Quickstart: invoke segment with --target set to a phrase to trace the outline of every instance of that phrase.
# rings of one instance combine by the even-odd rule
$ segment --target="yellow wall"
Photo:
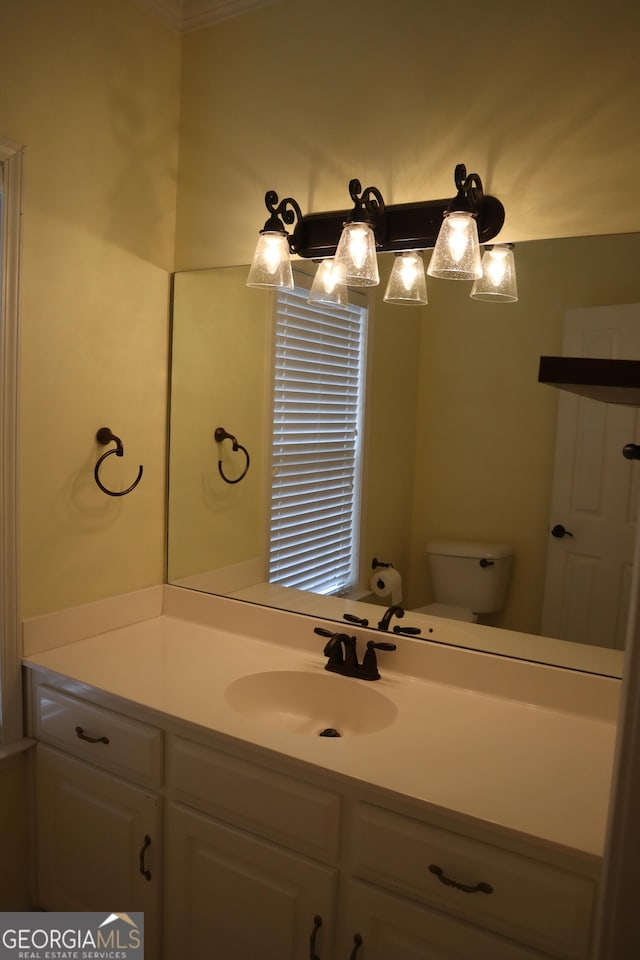
[[[380,258],[380,286],[367,291],[370,299],[368,362],[366,390],[363,494],[360,537],[360,586],[368,590],[374,558],[383,563],[390,563],[404,575],[408,571],[411,558],[412,513],[415,476],[415,439],[417,428],[420,352],[423,314],[420,309],[382,303],[393,259],[392,254]]]
[[[269,411],[267,402],[267,373],[270,368],[271,298],[245,286],[247,266],[178,274],[175,279],[172,360],[171,454],[169,515],[169,577],[170,581],[264,556],[266,531],[265,453],[268,449]],[[216,444],[213,431],[221,425],[249,451],[250,463],[246,476],[237,484],[226,484],[218,473],[218,460],[222,462],[224,474],[231,479],[238,477],[247,463],[241,450],[233,453],[231,441]]]
[[[20,0],[0,0],[0,129],[3,135],[26,146],[23,227],[21,442],[22,614],[28,616],[160,582],[163,577],[166,384],[169,276],[173,263],[180,55],[180,38],[131,0]],[[93,468],[98,455],[95,432],[105,424],[124,440],[125,457],[114,465],[110,457],[103,477],[116,488],[129,484],[143,463],[145,472],[139,488],[127,498],[108,498],[94,485]]]
[[[171,454],[168,520],[169,580],[173,580],[260,558],[266,565],[267,510],[265,478],[269,451],[272,300],[266,292],[246,289],[247,265],[176,274],[174,290],[174,324],[172,354]],[[393,562],[400,570],[408,570],[410,555],[416,425],[422,312],[381,303],[393,257],[381,258],[381,285],[370,293],[367,332],[367,398],[365,422],[365,452],[367,468],[364,484],[361,527],[360,585],[369,587],[372,557]],[[217,459],[222,453],[225,472],[234,478],[245,463],[241,454],[233,455],[228,441],[220,448],[212,441],[213,430],[219,424],[235,434],[251,453],[251,469],[239,485],[226,485],[218,476]],[[215,581],[209,587],[216,593]]]
[[[550,501],[558,390],[537,383],[539,356],[561,353],[563,315],[567,308],[635,302],[640,301],[640,234],[523,243],[516,246],[519,302],[499,305],[469,300],[469,284],[443,282],[430,284],[430,303],[423,311],[416,441],[416,464],[410,571],[406,604],[414,607],[430,601],[425,546],[429,538],[448,538],[510,543],[514,548],[515,558],[507,605],[492,623],[525,632],[539,633],[550,516]]]
[[[4,760],[0,760],[0,849],[2,853],[2,868],[0,872],[0,911],[27,910],[31,906],[28,893],[27,828],[27,805],[25,801],[27,786],[27,754],[18,754]]]
[[[283,1],[185,37],[176,261],[179,269],[245,263],[251,259],[257,231],[267,218],[262,199],[267,188],[296,198],[305,212],[349,207],[347,183],[354,176],[379,187],[388,203],[452,196],[454,164],[462,162],[481,175],[487,190],[502,198],[508,213],[502,239],[516,240],[637,230],[640,225],[640,196],[629,186],[640,140],[636,118],[640,89],[637,55],[640,9],[634,0],[615,0],[607,4],[546,0],[527,5],[498,0],[482,5],[466,0],[453,4],[406,0],[400,5],[384,0],[327,0],[320,8],[309,0]]]
[[[321,16],[309,1],[287,0],[182,38],[129,0],[21,0],[1,0],[0,125],[3,135],[26,144],[23,303],[22,470],[21,494],[23,615],[32,615],[162,580],[168,275],[171,270],[181,42],[184,62],[176,258],[179,269],[244,262],[250,258],[268,186],[297,197],[304,210],[345,207],[350,176],[378,185],[391,203],[451,193],[453,165],[463,160],[506,203],[505,239],[636,230],[640,224],[640,199],[627,185],[639,141],[635,117],[640,81],[634,62],[640,14],[635,4],[616,0],[605,7],[545,1],[527,9],[499,0],[481,10],[467,1],[452,8],[408,0],[399,11],[384,0],[327,1]],[[96,428],[107,423],[125,441],[125,458],[104,471],[112,484],[128,483],[142,462],[144,481],[131,497],[107,500],[92,483]]]
[[[504,203],[508,215],[500,239],[512,241],[634,231],[640,229],[640,196],[627,188],[640,145],[640,129],[634,120],[640,89],[635,50],[640,11],[632,0],[617,0],[606,6],[544,0],[532,6],[496,0],[480,9],[466,0],[454,6],[407,0],[400,9],[384,0],[326,0],[321,14],[306,0],[286,0],[184,38],[176,256],[179,269],[248,262],[266,215],[263,199],[266,188],[297,198],[304,212],[349,207],[347,183],[354,176],[378,186],[389,203],[452,195],[454,164],[464,161]],[[461,308],[450,315],[435,284],[430,284],[430,306],[407,317],[407,308],[376,310],[376,350],[369,356],[375,372],[367,436],[371,463],[365,494],[363,564],[373,554],[411,571],[404,599],[411,605],[427,600],[424,543],[429,535],[504,539],[528,558],[518,566],[507,617],[514,629],[537,630],[546,533],[555,397],[536,385],[537,367],[528,358],[560,348],[561,299],[550,313],[551,289],[527,288],[523,251],[521,292],[530,298],[507,314],[468,300],[468,289],[458,290]],[[521,411],[507,398],[490,434],[479,432],[487,413],[478,390],[495,400],[515,392],[528,408],[533,447],[505,470],[504,436],[515,437],[522,453]],[[633,292],[605,272],[590,279],[590,303],[617,302]],[[500,357],[502,386],[482,384],[481,359]],[[521,489],[531,505],[525,518],[513,503],[505,510],[504,488]],[[466,392],[451,392],[451,370],[465,374]],[[479,463],[493,462],[503,479],[498,486]],[[566,305],[576,305],[581,279],[579,270]],[[397,404],[395,441],[388,436],[394,396]],[[407,459],[416,437],[418,450],[415,477]],[[461,489],[476,479],[474,495],[461,505]],[[421,393],[409,396],[412,372],[418,378]],[[468,441],[459,443],[464,417]]]

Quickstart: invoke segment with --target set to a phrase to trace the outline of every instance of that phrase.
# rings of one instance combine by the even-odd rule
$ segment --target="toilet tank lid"
[[[437,555],[496,560],[511,557],[513,553],[513,547],[507,544],[484,542],[463,541],[439,539],[428,541],[426,547],[427,553]]]

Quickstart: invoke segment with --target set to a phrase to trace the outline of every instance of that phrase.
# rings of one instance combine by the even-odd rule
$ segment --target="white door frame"
[[[0,137],[0,161],[3,165],[4,181],[4,203],[1,283],[2,291],[0,318],[0,688],[2,711],[0,730],[0,746],[20,740],[23,735],[18,573],[18,400],[20,339],[19,333],[22,184],[23,147]]]
[[[640,875],[640,523],[638,529],[623,673],[621,704],[619,713],[615,756],[600,897],[599,901],[593,960],[626,960],[640,955],[640,925],[638,921],[638,882]]]

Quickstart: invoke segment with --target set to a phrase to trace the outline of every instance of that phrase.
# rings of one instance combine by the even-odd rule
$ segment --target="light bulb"
[[[483,276],[474,283],[470,295],[473,299],[497,302],[513,302],[518,299],[513,250],[513,244],[502,244],[486,248],[482,258],[482,264]]]
[[[454,211],[445,214],[427,272],[431,276],[440,278],[474,280],[480,278],[482,274],[477,228],[475,217],[471,213],[464,211]]]
[[[269,287],[293,289],[294,284],[289,251],[288,238],[286,233],[274,231],[261,231],[246,284],[250,287]]]
[[[349,252],[357,268],[361,269],[366,259],[368,250],[367,239],[367,234],[369,229],[366,225],[356,224],[349,232]]]
[[[329,258],[322,261],[318,266],[311,288],[308,299],[308,303],[323,303],[343,305],[348,304],[348,296],[346,287],[343,280],[341,269],[337,267],[333,259]]]
[[[408,251],[396,255],[384,297],[384,302],[402,304],[427,304],[426,284],[423,258],[418,251]]]
[[[344,226],[335,255],[335,264],[341,270],[343,278],[345,284],[355,286],[376,286],[379,282],[379,276],[377,264],[375,238],[372,228],[367,222],[347,222]]]

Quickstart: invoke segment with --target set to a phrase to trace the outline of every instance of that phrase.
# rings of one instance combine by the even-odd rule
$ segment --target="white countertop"
[[[140,706],[328,770],[334,773],[511,831],[598,857],[603,853],[615,735],[614,722],[437,681],[409,676],[391,668],[393,653],[379,653],[381,679],[373,683],[329,675],[324,671],[323,640],[317,636],[298,649],[165,614],[25,657],[26,667],[47,669]],[[394,701],[398,717],[383,730],[334,739],[284,730],[280,726],[243,715],[226,702],[225,690],[235,679],[259,671],[304,670],[348,684],[370,687]],[[418,646],[428,656],[428,642]]]

